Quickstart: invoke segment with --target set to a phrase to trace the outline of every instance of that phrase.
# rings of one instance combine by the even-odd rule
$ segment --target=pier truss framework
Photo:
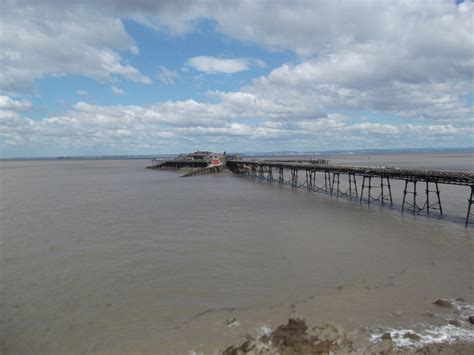
[[[429,215],[433,211],[438,211],[442,216],[443,212],[441,201],[439,185],[444,184],[466,186],[470,187],[470,194],[465,221],[465,226],[470,225],[471,210],[474,192],[474,173],[463,172],[422,170],[380,167],[361,167],[291,162],[244,160],[227,160],[227,167],[234,173],[247,176],[256,179],[264,180],[290,186],[294,188],[304,188],[311,191],[324,192],[333,196],[359,200],[360,204],[378,202],[384,205],[393,205],[391,179],[404,181],[403,199],[401,208],[402,212],[409,212],[415,214],[425,212]],[[362,180],[360,191],[358,190],[357,179]],[[340,184],[344,180],[344,187]]]

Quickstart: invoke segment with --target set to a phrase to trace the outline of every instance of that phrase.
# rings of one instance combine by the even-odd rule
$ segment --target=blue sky
[[[73,5],[49,0],[39,1],[16,0],[5,2],[0,35],[0,115],[0,157],[108,154],[167,154],[199,149],[236,151],[309,150],[473,146],[473,3],[445,0],[429,2],[315,1],[277,2],[211,1],[183,2],[142,0],[134,3],[123,0],[94,2],[87,0],[75,1]]]
[[[99,82],[91,78],[75,75],[70,75],[59,77],[47,77],[36,82],[38,97],[30,97],[33,104],[40,109],[34,111],[31,116],[38,120],[46,115],[58,115],[78,101],[77,90],[87,91],[87,102],[102,105],[118,105],[122,104],[149,105],[158,101],[195,99],[205,103],[214,100],[207,95],[207,91],[217,90],[230,91],[238,91],[240,87],[250,83],[252,78],[268,74],[272,68],[278,67],[283,62],[298,61],[292,52],[270,51],[250,43],[243,43],[227,38],[215,30],[215,24],[208,20],[200,20],[194,32],[179,36],[174,36],[153,30],[130,20],[123,20],[125,29],[139,45],[140,53],[137,55],[124,51],[119,52],[124,60],[154,81],[150,86],[123,80],[113,84],[123,90],[126,95],[118,95],[113,93],[110,82]],[[209,56],[216,56],[220,58],[262,58],[265,62],[265,67],[252,66],[247,70],[232,74],[210,75],[204,76],[201,72],[186,65],[188,59],[197,56]],[[171,71],[175,71],[179,76],[173,85],[161,82],[157,76],[162,66]]]

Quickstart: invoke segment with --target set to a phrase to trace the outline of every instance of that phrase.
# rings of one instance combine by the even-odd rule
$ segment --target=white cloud
[[[188,58],[187,65],[199,71],[210,74],[222,73],[225,74],[231,74],[236,73],[247,70],[253,65],[255,65],[261,68],[265,66],[264,62],[258,59],[242,58],[221,58],[210,56],[194,56],[196,57]]]
[[[0,110],[24,111],[30,110],[32,107],[31,102],[30,102],[26,100],[17,101],[19,100],[14,100],[7,96],[0,95]]]
[[[253,61],[256,66],[260,68],[264,68],[266,67],[266,63],[262,60],[258,59],[254,59]]]
[[[61,76],[71,74],[83,75],[102,81],[112,81],[118,77],[146,84],[152,83],[150,79],[144,75],[136,68],[126,63],[116,50],[124,50],[134,53],[139,53],[134,41],[126,31],[120,19],[103,14],[91,5],[87,6],[62,6],[56,2],[48,3],[17,1],[2,2],[2,24],[0,28],[0,67],[0,91],[7,93],[22,93],[31,91],[34,81],[49,76]]]
[[[125,0],[98,2],[92,5],[88,0],[79,0],[75,2],[99,8],[104,12],[129,17],[159,31],[167,31],[172,34],[182,35],[193,30],[201,18],[214,20],[218,30],[228,36],[246,42],[254,42],[272,49],[292,50],[304,56],[318,54],[327,54],[348,46],[373,42],[388,42],[419,45],[422,52],[429,48],[437,53],[441,52],[440,48],[455,50],[463,47],[463,43],[472,42],[469,26],[455,26],[456,22],[469,20],[472,15],[472,3],[467,1],[457,6],[453,0],[440,0],[427,4],[424,0],[406,1],[377,1],[365,0],[353,1],[349,0],[336,2],[328,1],[296,0],[289,2],[278,1],[271,6],[265,1],[228,1],[212,0],[195,2],[167,0],[143,0],[132,2]],[[48,0],[54,4],[55,0]]]
[[[75,91],[76,95],[81,96],[85,96],[89,93],[87,91],[80,89],[79,89]]]
[[[474,110],[466,103],[462,101],[462,96],[469,92],[471,85],[471,77],[456,73],[453,64],[446,61],[444,67],[439,71],[444,71],[445,78],[433,82],[429,71],[425,75],[419,70],[417,82],[410,77],[406,78],[383,70],[384,60],[370,64],[378,70],[363,71],[369,63],[360,64],[360,71],[356,65],[351,70],[349,65],[337,55],[325,57],[304,61],[296,65],[284,65],[275,69],[267,76],[256,79],[252,84],[242,88],[240,92],[219,93],[219,97],[228,96],[230,100],[238,100],[249,95],[253,98],[252,102],[272,102],[294,113],[298,111],[308,112],[338,109],[353,110],[364,110],[413,119],[419,118],[426,119],[461,120],[466,122],[472,118]]]
[[[125,91],[115,86],[111,86],[111,89],[114,94],[119,95],[125,95]]]
[[[160,66],[158,71],[157,78],[163,83],[167,85],[175,85],[176,81],[180,78],[180,76],[176,71],[168,69],[164,66]]]
[[[47,75],[82,74],[101,80],[110,80],[117,76],[149,84],[151,80],[126,63],[115,50],[128,50],[136,54],[138,50],[132,38],[127,34],[119,17],[132,19],[160,31],[166,30],[173,34],[183,34],[192,30],[199,20],[205,18],[215,21],[218,30],[228,36],[247,42],[254,42],[272,49],[291,50],[305,58],[315,56],[326,59],[328,67],[332,64],[331,59],[338,61],[341,71],[337,79],[344,81],[344,73],[357,71],[362,79],[361,84],[367,83],[363,74],[374,72],[384,73],[387,77],[418,80],[417,69],[422,69],[422,76],[429,71],[431,80],[439,80],[453,69],[465,76],[472,75],[473,68],[471,48],[474,44],[472,33],[473,4],[468,2],[457,5],[451,0],[436,1],[427,6],[424,1],[397,1],[383,2],[365,1],[317,2],[306,0],[283,2],[270,6],[265,2],[223,2],[219,1],[187,2],[142,0],[135,3],[123,0],[100,2],[79,0],[67,5],[52,0],[34,1],[10,1],[3,8],[2,39],[4,76],[2,82],[7,90],[23,88],[33,80]],[[249,67],[248,59],[239,58],[231,59],[211,57],[198,57],[196,66],[205,72],[235,73]],[[264,64],[258,61],[252,63],[258,66]],[[26,58],[34,58],[34,65]],[[446,67],[453,58],[457,59]]]
[[[251,109],[235,112],[235,101],[227,102],[225,95],[219,103],[201,103],[191,100],[160,103],[147,106],[126,105],[102,106],[79,102],[68,112],[62,115],[46,117],[40,120],[33,120],[8,111],[0,111],[0,135],[4,148],[10,146],[20,146],[28,148],[37,155],[45,146],[57,152],[72,149],[83,151],[91,149],[97,152],[152,152],[156,149],[180,151],[191,149],[202,144],[211,144],[219,149],[244,150],[260,149],[270,150],[295,149],[295,141],[299,150],[310,149],[328,149],[328,147],[349,148],[367,148],[367,141],[374,147],[403,147],[416,145],[427,146],[457,146],[469,141],[474,133],[473,126],[449,124],[415,124],[366,122],[356,123],[346,115],[335,113],[307,118],[274,119],[274,108],[258,104]],[[248,123],[244,120],[257,114],[267,118]]]

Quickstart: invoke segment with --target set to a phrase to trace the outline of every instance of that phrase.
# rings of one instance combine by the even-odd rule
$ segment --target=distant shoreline
[[[466,147],[462,148],[417,148],[395,149],[369,149],[347,150],[310,151],[289,151],[267,152],[231,152],[228,154],[250,157],[283,157],[306,156],[355,156],[378,155],[417,154],[437,154],[460,153],[474,153],[474,147]],[[151,159],[156,157],[165,158],[171,158],[180,155],[178,153],[174,154],[126,155],[95,155],[73,156],[36,157],[22,157],[0,158],[0,161],[26,161],[57,160],[138,160]]]

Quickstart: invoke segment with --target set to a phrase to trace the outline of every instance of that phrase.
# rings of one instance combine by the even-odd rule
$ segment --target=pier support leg
[[[471,212],[471,207],[473,203],[474,185],[472,185],[470,186],[471,190],[470,197],[468,200],[468,208],[465,223],[465,227],[467,227],[468,226]]]
[[[336,183],[336,196],[338,199],[340,190],[339,185],[340,187],[339,173],[333,173],[332,179],[331,190],[330,192],[331,194],[332,195],[334,191],[334,186]]]
[[[444,214],[443,213],[440,197],[440,191],[438,186],[438,182],[435,182],[436,189],[436,193],[438,201],[439,208],[440,212],[440,214]],[[472,199],[472,192],[471,193],[471,201]],[[472,190],[472,186],[471,189]]]
[[[251,168],[251,177],[253,178],[257,178],[257,170],[255,165],[252,165]]]
[[[390,204],[392,207],[393,203],[391,188],[390,180],[388,177],[387,179],[388,195],[390,200]]]
[[[315,177],[314,177],[316,172],[312,170],[309,170],[309,182],[308,189],[312,191],[313,189],[314,191],[314,183]]]
[[[273,182],[274,179],[273,178],[272,166],[269,166],[268,168],[268,172],[267,177],[268,181]]]
[[[372,184],[372,178],[379,178],[376,176],[364,175],[361,189],[360,200],[360,204],[364,199],[364,190],[367,190],[367,204],[370,206],[371,202],[378,201],[383,205],[387,203],[393,204],[391,189],[390,180],[386,177],[380,176],[380,185]],[[355,175],[354,178],[354,184],[356,196],[357,196],[357,186],[355,182]],[[405,203],[405,195],[404,196],[404,205]],[[407,190],[405,186],[405,194]],[[349,185],[351,182],[349,179]],[[381,190],[375,190],[379,188]],[[378,194],[375,193],[378,191]]]
[[[425,181],[426,187],[425,189],[426,199],[424,204],[421,208],[417,206],[418,212],[420,212],[424,210],[426,210],[428,216],[432,210],[439,210],[441,215],[442,215],[442,209],[440,197],[440,193],[437,181],[431,182],[433,181]],[[430,193],[435,193],[437,198],[437,202],[433,202],[430,197],[431,197]],[[430,190],[430,184],[434,184],[434,190]]]
[[[358,194],[357,187],[356,178],[354,173],[349,173],[348,178],[348,184],[349,182],[348,191],[348,195],[351,200],[352,198],[352,197],[354,194],[356,198],[358,198]],[[346,194],[347,196],[347,191]]]
[[[380,194],[382,206],[383,205],[385,204],[384,185],[383,177],[380,177],[380,184],[381,194]]]
[[[353,174],[349,173],[348,177],[349,181],[349,185],[348,189],[349,193],[349,197],[352,198],[352,184],[351,175]]]
[[[325,192],[328,192],[328,190],[331,190],[331,178],[330,173],[329,171],[325,171],[324,184],[324,188]]]
[[[365,187],[365,183],[366,177],[364,174],[361,188],[360,203],[361,204],[362,204],[364,191]]]
[[[405,185],[403,193],[402,210],[403,213],[405,205],[407,191],[408,181],[409,180],[405,180]]]
[[[293,168],[291,169],[292,181],[292,187],[298,187],[298,169]]]
[[[426,208],[428,216],[430,212],[430,207],[429,194],[430,190],[429,189],[429,183],[430,182],[426,181]]]
[[[376,199],[381,201],[382,205],[385,205],[386,202],[389,202],[391,206],[393,203],[391,190],[390,179],[387,177],[385,178],[381,176],[380,179],[380,194],[378,198]],[[386,184],[384,184],[384,179],[386,180]]]
[[[404,210],[408,210],[409,209],[404,206],[408,205],[413,209],[409,210],[414,214],[418,213],[418,212],[423,209],[421,208],[417,205],[417,188],[416,190],[418,180],[405,180],[405,184],[402,206],[402,212],[404,212]],[[407,194],[412,194],[413,196],[412,203],[407,202],[406,197]],[[413,191],[408,191],[408,186],[409,182],[413,184]]]
[[[417,181],[414,181],[413,184],[414,184],[413,199],[413,214],[416,214],[416,194],[417,196],[416,187]]]
[[[368,205],[370,205],[371,199],[371,192],[372,186],[371,181],[372,177],[370,175],[368,178],[369,183],[368,188]]]
[[[279,167],[279,182],[280,184],[284,184],[284,169],[283,167]]]

